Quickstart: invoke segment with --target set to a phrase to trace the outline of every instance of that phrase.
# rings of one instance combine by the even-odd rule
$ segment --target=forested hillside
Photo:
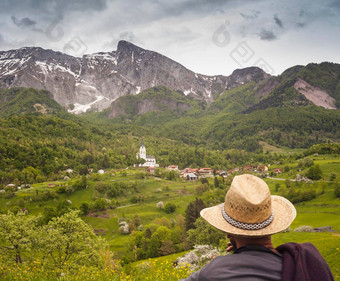
[[[161,86],[149,89],[137,95],[124,96],[114,102],[110,109],[100,112],[91,112],[78,116],[70,114],[54,100],[48,91],[22,88],[0,89],[0,124],[1,182],[5,184],[16,179],[22,182],[40,181],[47,178],[57,178],[63,176],[67,167],[85,173],[89,169],[121,168],[136,164],[136,155],[142,136],[147,144],[149,153],[155,156],[160,165],[178,164],[182,169],[186,166],[205,166],[231,168],[235,165],[244,164],[250,159],[259,159],[272,156],[263,156],[261,141],[276,147],[281,146],[291,148],[307,148],[314,144],[340,142],[340,111],[335,109],[331,110],[315,105],[300,92],[295,83],[299,79],[305,79],[309,83],[328,91],[331,96],[337,100],[339,65],[327,63],[318,65],[312,64],[305,67],[297,66],[287,70],[282,75],[264,80],[244,83],[215,95],[215,101],[209,104]],[[325,80],[317,79],[321,75]],[[269,93],[264,95],[265,88]]]
[[[134,123],[120,120],[115,122],[103,117],[101,124],[95,123],[90,115],[85,117],[93,121],[86,121],[83,116],[76,116],[68,113],[58,106],[45,92],[32,89],[12,89],[1,92],[4,98],[8,96],[12,97],[12,103],[7,103],[6,111],[10,116],[0,118],[0,153],[1,157],[0,168],[0,184],[4,185],[12,182],[25,183],[41,182],[50,179],[62,178],[66,175],[65,171],[69,168],[80,174],[87,173],[89,169],[125,168],[136,163],[136,155],[142,136],[148,148],[148,153],[154,155],[161,166],[176,164],[183,168],[187,166],[210,166],[218,169],[222,167],[231,167],[246,163],[251,159],[257,159],[262,162],[264,157],[270,159],[276,156],[248,153],[244,150],[235,150],[215,151],[203,142],[194,145],[185,139],[175,134],[180,128],[172,129],[162,137],[159,129],[166,130],[165,122],[162,121],[162,116],[168,116],[170,121],[175,119],[172,111],[159,113],[159,119],[150,118],[149,127],[145,125],[138,117]],[[44,113],[34,111],[34,106],[39,95],[43,95],[43,103],[53,109]],[[14,111],[23,107],[27,108],[23,114],[13,115]],[[193,103],[192,112],[199,109],[198,104]],[[183,137],[188,132],[183,131]]]
[[[38,112],[44,114],[56,113],[63,112],[67,112],[64,108],[54,100],[52,94],[45,90],[36,90],[32,88],[21,88],[1,89],[0,87],[0,117],[13,116],[13,115],[31,113]]]

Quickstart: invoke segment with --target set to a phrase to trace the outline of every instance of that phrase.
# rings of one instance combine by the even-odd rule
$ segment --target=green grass
[[[172,181],[151,177],[143,179],[137,179],[135,175],[141,171],[137,169],[131,169],[126,176],[121,175],[119,171],[101,176],[98,181],[90,181],[89,188],[77,191],[71,194],[60,194],[57,200],[51,200],[44,202],[33,202],[25,201],[25,206],[31,215],[41,213],[46,206],[55,207],[59,201],[67,199],[72,201],[72,205],[79,207],[82,201],[92,202],[94,195],[94,185],[99,182],[107,183],[112,181],[137,182],[140,187],[140,192],[144,197],[144,201],[139,204],[130,205],[131,194],[117,198],[121,206],[115,209],[109,209],[105,211],[93,213],[82,218],[88,223],[108,242],[111,248],[118,256],[125,251],[129,242],[129,235],[123,235],[119,233],[118,220],[132,220],[135,215],[139,216],[143,225],[147,225],[157,218],[165,217],[172,220],[179,214],[184,214],[188,204],[197,197],[195,189],[201,182],[189,182],[180,180]],[[340,198],[335,198],[332,186],[327,183],[323,194],[318,194],[322,191],[319,183],[317,198],[312,200],[296,204],[297,216],[291,227],[293,229],[302,225],[309,225],[313,227],[318,227],[331,225],[333,230],[340,234]],[[277,245],[288,242],[311,242],[318,248],[329,264],[335,276],[335,280],[340,280],[340,259],[339,255],[340,237],[330,233],[292,233],[277,234],[273,236],[273,244]],[[171,262],[181,253],[172,256],[159,258],[146,262],[154,265],[146,268],[139,268],[144,261],[134,264],[137,268],[130,272],[132,280],[143,280],[141,276],[161,276],[165,280],[174,280],[175,273],[169,277],[170,273],[165,274],[159,269],[167,263],[166,270],[175,270],[170,267]],[[43,192],[47,187],[47,183],[33,185],[31,189],[18,191],[15,197],[7,199],[0,195],[0,205],[2,210],[9,209],[18,204],[19,200],[35,194],[36,190]],[[174,214],[167,214],[155,206],[159,201],[176,203],[177,208]],[[336,157],[326,156],[318,158],[319,165],[323,169],[330,171],[333,164],[328,162],[335,161]],[[281,188],[285,188],[285,182],[271,179],[265,179],[269,186],[272,194],[280,194],[280,191],[275,192],[275,184],[280,182]],[[47,189],[54,190],[58,189],[55,187]],[[181,277],[185,277],[183,271]],[[133,276],[131,272],[138,275]]]
[[[335,235],[330,233],[285,233],[273,235],[272,240],[275,247],[285,243],[291,242],[302,243],[308,242],[313,244],[317,248],[324,258],[330,267],[335,278],[335,280],[340,280],[340,236]]]

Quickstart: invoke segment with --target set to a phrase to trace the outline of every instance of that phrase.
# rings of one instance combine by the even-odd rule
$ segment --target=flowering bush
[[[193,250],[178,259],[178,266],[176,267],[183,267],[183,265],[189,266],[191,270],[195,271],[205,265],[217,256],[222,256],[226,254],[225,252],[220,250],[220,249],[213,247],[210,245],[196,245]]]
[[[294,229],[294,232],[315,232],[312,226],[305,225],[301,225],[303,226],[300,226]]]

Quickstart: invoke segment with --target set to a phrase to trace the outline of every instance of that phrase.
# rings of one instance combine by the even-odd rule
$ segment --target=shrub
[[[90,207],[88,202],[82,202],[79,208],[80,211],[82,215],[87,215],[89,213]]]
[[[336,179],[336,175],[333,171],[330,176],[329,181],[334,181]]]
[[[314,232],[314,230],[312,226],[305,225],[301,225],[303,226],[300,226],[294,229],[294,232]]]
[[[340,184],[338,183],[337,183],[334,188],[334,191],[335,195],[337,198],[340,197]]]
[[[161,209],[165,206],[164,205],[163,201],[161,201],[156,204],[157,208]]]
[[[95,200],[94,205],[94,209],[97,210],[105,210],[107,207],[107,201],[103,198],[99,198]]]
[[[307,157],[303,159],[300,159],[298,162],[298,167],[303,169],[305,168],[312,167],[310,166],[314,165],[314,163],[312,159]]]
[[[175,212],[175,211],[177,207],[174,203],[167,203],[164,208],[165,212],[169,214]]]
[[[181,257],[177,260],[178,263],[177,268],[179,268],[183,266],[190,266],[190,269],[194,271],[200,268],[205,265],[215,257],[225,255],[225,252],[218,249],[209,245],[196,245],[193,250]]]
[[[306,176],[310,179],[313,180],[318,180],[322,178],[322,172],[319,166],[320,165],[314,165],[312,166],[311,166],[307,172]]]

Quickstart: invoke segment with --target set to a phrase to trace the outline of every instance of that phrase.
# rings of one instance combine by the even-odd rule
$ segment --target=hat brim
[[[210,224],[218,229],[228,233],[243,236],[264,236],[269,235],[280,232],[288,228],[296,216],[296,209],[290,201],[285,198],[280,196],[272,195],[272,211],[274,218],[270,225],[262,229],[256,230],[245,230],[235,227],[227,222],[222,215],[222,208],[224,203],[219,205],[201,210],[200,215]]]

